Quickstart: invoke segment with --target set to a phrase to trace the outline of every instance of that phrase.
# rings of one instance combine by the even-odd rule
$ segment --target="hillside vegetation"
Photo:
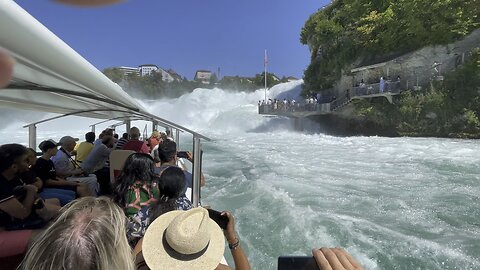
[[[301,43],[310,45],[311,55],[311,63],[305,72],[305,94],[331,88],[340,77],[343,69],[354,61],[360,59],[379,58],[409,52],[429,45],[446,44],[461,38],[467,35],[480,26],[480,2],[476,0],[337,0],[314,14],[306,22],[301,32]]]

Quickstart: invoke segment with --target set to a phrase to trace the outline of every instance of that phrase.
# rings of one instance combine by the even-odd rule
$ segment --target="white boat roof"
[[[16,59],[12,83],[6,88],[0,90],[0,107],[8,107],[70,115],[76,115],[102,119],[135,118],[142,117],[146,120],[152,120],[208,140],[206,137],[179,125],[151,114],[130,96],[117,84],[113,82],[37,20],[13,1],[7,0],[0,0],[0,47],[4,49]]]

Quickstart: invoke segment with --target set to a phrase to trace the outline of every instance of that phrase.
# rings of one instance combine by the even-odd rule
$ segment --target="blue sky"
[[[309,16],[330,1],[296,0],[132,0],[120,4],[98,8],[82,8],[66,6],[45,0],[19,0],[15,1],[99,69],[115,66],[137,66],[141,64],[154,64],[166,68],[173,68],[183,76],[192,79],[196,70],[205,69],[216,71],[220,66],[222,75],[252,76],[263,71],[263,55],[266,48],[269,53],[269,70],[280,76],[289,75],[301,77],[309,62],[309,48],[299,43],[300,30]]]

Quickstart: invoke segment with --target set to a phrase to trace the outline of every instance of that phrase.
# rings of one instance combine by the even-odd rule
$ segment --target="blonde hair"
[[[151,135],[151,137],[158,138],[160,138],[160,132],[156,130],[154,130]]]
[[[70,203],[63,208],[61,214],[50,227],[40,234],[28,251],[19,269],[51,270],[55,269],[96,270],[107,270],[114,269],[135,270],[134,262],[126,236],[126,218],[122,209],[107,197],[85,197]]]

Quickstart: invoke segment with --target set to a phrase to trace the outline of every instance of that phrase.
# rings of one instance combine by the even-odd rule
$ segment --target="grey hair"
[[[18,269],[54,270],[58,269],[69,270],[107,270],[114,269],[131,270],[135,269],[133,257],[126,236],[126,218],[123,210],[108,197],[84,197],[70,203],[63,208],[61,214],[50,227],[40,234],[28,251],[22,263]]]

